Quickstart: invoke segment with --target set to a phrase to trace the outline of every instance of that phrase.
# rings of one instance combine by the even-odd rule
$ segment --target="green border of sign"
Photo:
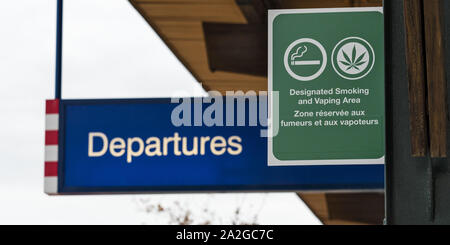
[[[377,159],[343,159],[335,160],[337,159],[321,160],[280,160],[275,157],[273,153],[273,142],[272,137],[278,130],[278,126],[274,127],[274,121],[279,121],[279,114],[278,110],[274,111],[274,108],[278,108],[278,93],[273,90],[273,23],[276,17],[282,14],[301,14],[324,13],[342,13],[349,12],[347,13],[362,12],[379,12],[384,14],[383,7],[369,7],[367,8],[339,8],[317,9],[299,9],[277,10],[269,10],[268,19],[268,80],[269,102],[269,127],[268,148],[268,166],[307,166],[330,165],[377,165],[385,163],[385,156]],[[328,63],[331,65],[332,61]]]

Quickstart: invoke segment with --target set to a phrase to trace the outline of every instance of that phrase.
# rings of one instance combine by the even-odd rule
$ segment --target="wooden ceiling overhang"
[[[134,7],[144,18],[181,62],[202,85],[206,91],[215,90],[225,94],[226,91],[267,91],[267,9],[327,8],[346,7],[367,7],[382,6],[382,0],[129,0]],[[384,194],[371,193],[361,194],[328,194],[324,193],[310,194],[298,194],[324,224],[380,224],[384,216]]]
[[[348,7],[381,6],[381,0],[248,0],[129,0],[131,3],[157,33],[170,49],[182,63],[202,85],[207,91],[216,90],[221,92],[242,90],[267,91],[267,9],[317,8],[332,7]]]

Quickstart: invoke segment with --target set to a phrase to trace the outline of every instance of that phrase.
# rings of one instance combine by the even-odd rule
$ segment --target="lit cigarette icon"
[[[322,61],[318,60],[311,60],[299,61],[295,59],[301,58],[303,57],[306,52],[307,54],[308,49],[307,46],[304,45],[299,47],[293,55],[292,53],[291,60],[291,65],[295,66],[314,65],[320,65]]]
[[[293,61],[292,60],[291,65],[299,66],[306,65],[320,65],[320,60],[312,60],[308,61]]]

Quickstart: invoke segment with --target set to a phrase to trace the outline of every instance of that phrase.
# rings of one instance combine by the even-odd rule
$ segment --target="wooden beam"
[[[281,3],[280,0],[235,0],[237,5],[239,6],[243,14],[246,18],[249,24],[267,24],[268,9],[277,9],[281,7]]]
[[[250,0],[235,0],[241,11],[246,18],[249,24],[262,24],[266,22],[266,16],[265,12],[266,10],[263,1],[259,0],[258,1]]]
[[[384,194],[380,193],[326,193],[330,220],[344,220],[369,224],[382,224],[384,217]]]
[[[281,5],[278,0],[235,0],[241,11],[246,18],[248,25],[225,23],[203,23],[203,27],[208,57],[208,63],[211,71],[223,71],[237,73],[247,74],[265,77],[267,76],[267,17],[268,9],[279,8]]]
[[[355,7],[371,7],[382,6],[382,1],[380,0],[352,0],[352,6]]]
[[[426,99],[427,89],[425,69],[425,55],[424,46],[422,8],[422,0],[404,0],[404,12],[406,48],[406,59],[408,76],[410,121],[411,154],[415,157],[425,157],[428,152],[428,136],[427,113]]]
[[[298,193],[299,196],[317,217],[326,225],[341,225],[356,224],[377,225],[381,225],[385,216],[384,207],[384,193],[319,193],[315,194],[303,193]]]
[[[447,118],[448,114],[447,103],[447,90],[445,64],[445,54],[444,50],[442,5],[441,0],[423,0],[424,12],[424,26],[427,70],[428,100],[430,143],[430,153],[432,158],[443,158],[447,157]]]
[[[250,24],[245,25],[235,24],[203,23],[203,27],[207,49],[209,68],[213,71],[224,71],[262,76],[267,76],[267,31],[265,25],[257,24],[254,25]]]
[[[246,21],[239,8],[234,2],[222,3],[207,2],[203,3],[189,3],[169,2],[162,1],[155,3],[139,3],[138,6],[145,14],[149,18],[153,21],[169,20],[172,21],[202,21],[226,23],[238,23],[245,24]]]

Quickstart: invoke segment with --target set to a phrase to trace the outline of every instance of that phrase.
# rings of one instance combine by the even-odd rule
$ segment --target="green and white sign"
[[[270,126],[272,134],[268,139],[268,162],[270,166],[305,165],[384,164],[385,154],[385,91],[384,23],[383,8],[347,8],[337,9],[269,10],[269,69],[270,113]]]

